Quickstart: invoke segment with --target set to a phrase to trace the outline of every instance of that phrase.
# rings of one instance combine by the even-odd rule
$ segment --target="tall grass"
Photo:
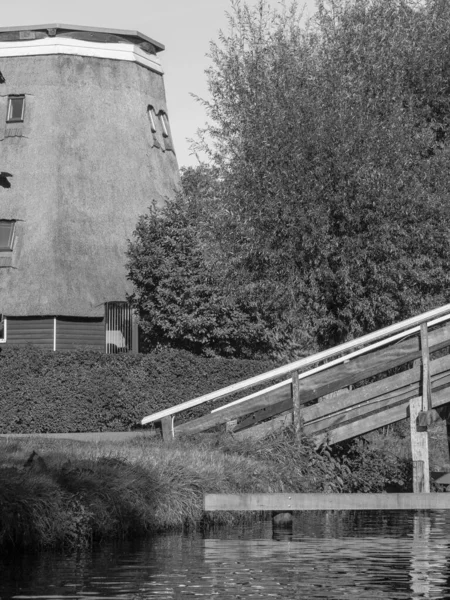
[[[203,434],[194,438],[179,439],[170,444],[144,437],[121,443],[104,442],[100,443],[36,438],[0,439],[0,548],[10,547],[33,549],[44,547],[74,547],[91,544],[106,538],[143,535],[162,530],[230,522],[244,518],[244,514],[228,513],[212,513],[205,515],[202,507],[204,493],[299,492],[332,492],[346,491],[352,486],[352,475],[344,456],[334,456],[327,450],[317,453],[310,441],[304,440],[300,446],[296,444],[291,431],[287,430],[259,441],[239,441],[230,435]]]

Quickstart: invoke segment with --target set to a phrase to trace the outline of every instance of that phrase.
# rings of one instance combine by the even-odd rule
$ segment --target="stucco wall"
[[[98,58],[62,55],[1,58],[1,70],[6,80],[0,87],[0,170],[12,173],[10,189],[0,188],[0,219],[15,219],[19,220],[12,268],[0,268],[0,313],[11,316],[41,315],[92,316],[103,315],[105,301],[123,300],[130,289],[126,279],[125,260],[126,240],[131,237],[139,215],[145,212],[153,199],[160,203],[174,194],[180,182],[175,154],[154,147],[146,108],[150,103],[157,110],[167,110],[162,76],[136,63]],[[8,94],[25,94],[26,101],[23,137],[4,137]]]

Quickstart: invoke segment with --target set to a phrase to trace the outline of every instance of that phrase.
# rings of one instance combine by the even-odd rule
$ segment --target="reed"
[[[203,434],[194,438],[182,438],[165,445],[158,438],[140,437],[128,442],[81,442],[48,438],[0,438],[0,548],[13,547],[30,550],[45,547],[75,547],[92,544],[107,538],[144,535],[163,530],[229,523],[256,516],[246,513],[212,513],[209,517],[202,512],[203,493],[302,492],[333,492],[346,491],[346,483],[351,475],[342,458],[334,456],[328,451],[316,452],[311,442],[305,440],[298,446],[291,431],[286,431],[259,441],[239,441],[230,435]]]

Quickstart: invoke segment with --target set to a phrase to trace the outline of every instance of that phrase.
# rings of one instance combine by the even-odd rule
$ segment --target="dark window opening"
[[[12,251],[13,247],[14,240],[15,226],[15,221],[11,220],[0,220],[0,251]]]
[[[11,184],[8,179],[10,177],[12,177],[12,174],[5,172],[0,172],[0,186],[4,188],[10,188],[11,186]]]
[[[14,122],[22,122],[24,116],[25,96],[10,96],[8,100],[7,123]]]
[[[6,340],[6,319],[1,313],[0,315],[0,342],[5,342]]]
[[[161,111],[159,114],[159,117],[161,122],[162,128],[162,132],[164,137],[167,138],[169,137],[169,132],[167,114]]]
[[[152,106],[148,106],[147,112],[150,123],[150,125],[152,133],[156,133],[157,129],[156,130],[156,125],[155,112],[153,107]]]

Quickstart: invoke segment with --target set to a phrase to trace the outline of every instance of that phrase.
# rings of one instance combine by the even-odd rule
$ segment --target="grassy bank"
[[[327,450],[318,453],[307,439],[297,447],[289,430],[260,441],[238,441],[230,435],[206,435],[178,440],[166,446],[159,439],[139,438],[123,443],[99,443],[30,438],[0,440],[0,548],[38,549],[44,547],[76,547],[119,536],[142,535],[163,530],[231,522],[244,516],[230,513],[216,513],[206,516],[201,509],[204,492],[228,493],[273,492],[313,492],[380,491],[391,482],[407,490],[408,458],[390,458],[370,443],[355,444],[332,454]],[[370,483],[363,481],[369,471],[371,475]]]

